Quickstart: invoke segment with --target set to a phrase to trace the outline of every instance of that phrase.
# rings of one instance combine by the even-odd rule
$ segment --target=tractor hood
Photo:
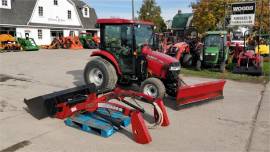
[[[152,51],[152,49],[148,47],[144,47],[142,50],[143,54],[145,55],[147,59],[154,60],[156,60],[164,64],[169,65],[172,63],[179,62],[176,58],[170,56],[160,52],[154,51]]]
[[[205,52],[206,54],[211,53],[217,54],[219,51],[219,47],[217,46],[215,47],[207,47],[205,48]]]

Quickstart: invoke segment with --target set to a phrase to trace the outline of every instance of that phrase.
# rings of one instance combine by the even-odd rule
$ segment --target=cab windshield
[[[209,35],[211,36],[207,36],[205,39],[205,44],[203,45],[210,47],[215,47],[220,46],[221,42],[221,38],[220,35]]]
[[[152,46],[153,46],[153,29],[151,25],[136,24],[134,28],[135,34],[136,43],[136,47],[140,47],[145,44]]]

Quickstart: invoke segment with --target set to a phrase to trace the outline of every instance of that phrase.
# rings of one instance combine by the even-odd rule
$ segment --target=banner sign
[[[255,21],[255,11],[256,7],[255,2],[251,2],[247,3],[233,3],[232,6],[232,11],[231,20],[230,24],[233,25],[254,25]]]

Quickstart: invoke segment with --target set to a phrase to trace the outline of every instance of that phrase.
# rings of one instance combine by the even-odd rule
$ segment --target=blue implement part
[[[85,112],[86,113],[78,114],[68,118],[64,121],[67,126],[73,127],[81,130],[86,132],[93,133],[97,134],[103,137],[108,137],[110,136],[118,130],[119,128],[116,127],[112,125],[112,123],[96,114],[95,113]],[[105,108],[100,108],[99,107],[98,112],[111,117],[113,119],[120,121],[121,125],[125,127],[129,125],[130,123],[130,118],[126,116],[124,116],[121,112],[115,111],[110,110]]]

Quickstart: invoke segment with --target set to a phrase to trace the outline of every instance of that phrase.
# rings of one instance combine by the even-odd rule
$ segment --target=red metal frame
[[[88,95],[87,94],[87,99],[84,101],[71,106],[66,102],[61,103],[57,105],[56,105],[59,110],[55,115],[56,118],[63,119],[71,116],[77,112],[81,111],[85,111],[92,112],[96,111],[98,107],[103,107],[105,106],[101,104],[106,104],[105,108],[111,108],[115,110],[115,107],[125,115],[131,117],[131,123],[134,139],[137,143],[144,144],[150,143],[152,140],[143,118],[140,111],[135,109],[135,110],[116,103],[112,103],[108,100],[114,99],[118,99],[119,101],[123,101],[125,97],[132,97],[136,98],[136,97],[144,100],[150,103],[156,102],[157,104],[160,108],[163,114],[163,121],[161,125],[162,126],[167,126],[169,125],[169,121],[167,112],[163,103],[162,99],[155,99],[150,96],[144,94],[129,90],[125,90],[118,88],[116,88],[116,89],[99,97],[98,97],[96,93],[92,93]],[[156,118],[157,113],[154,110],[154,117]]]
[[[148,21],[132,20],[125,19],[119,18],[100,18],[102,19],[97,19],[97,24],[138,24],[153,25],[151,26],[155,25],[153,23]]]

